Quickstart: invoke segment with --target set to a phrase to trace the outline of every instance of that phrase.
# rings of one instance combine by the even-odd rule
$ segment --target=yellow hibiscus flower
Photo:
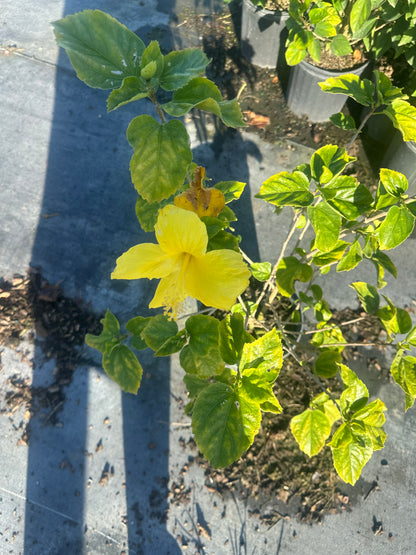
[[[115,271],[111,275],[112,279],[161,279],[154,296],[149,305],[150,308],[164,307],[175,316],[180,304],[189,296],[200,301],[205,305],[226,310],[230,309],[238,296],[244,291],[248,284],[250,273],[240,253],[227,249],[206,252],[208,241],[206,226],[195,213],[172,205],[169,205],[160,210],[155,229],[158,244],[145,243],[134,246],[117,259]]]

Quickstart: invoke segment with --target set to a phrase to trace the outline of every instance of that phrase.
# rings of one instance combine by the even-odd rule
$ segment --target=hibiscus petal
[[[163,278],[172,272],[177,261],[176,257],[168,256],[158,244],[145,243],[134,246],[119,257],[116,262],[116,267],[111,276],[112,279],[116,279]]]
[[[168,205],[160,210],[157,222],[155,228],[156,237],[161,247],[166,254],[174,255],[181,253],[188,253],[194,256],[201,256],[205,254],[208,240],[206,226],[195,213],[172,205]]]
[[[180,269],[166,277],[162,278],[156,290],[153,298],[149,305],[149,308],[165,307],[168,310],[172,310],[174,317],[180,304],[185,300],[188,295],[185,289],[183,279],[179,280],[180,274]]]
[[[185,276],[185,284],[188,295],[201,301],[207,306],[215,307],[220,309],[229,310],[235,302],[237,297],[245,290],[249,282],[250,272],[243,260],[241,254],[231,250],[222,249],[211,251],[199,258],[192,258],[189,263]]]

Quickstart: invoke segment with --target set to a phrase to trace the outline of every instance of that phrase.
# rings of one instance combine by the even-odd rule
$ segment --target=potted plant
[[[243,0],[242,5],[241,36],[241,51],[243,55],[249,62],[261,67],[276,69],[284,61],[284,53],[283,49],[287,34],[286,23],[289,16],[288,12],[289,0]]]
[[[292,66],[287,93],[287,100],[289,108],[298,115],[306,114],[311,121],[325,121],[332,113],[340,111],[347,98],[340,96],[329,99],[322,92],[317,83],[333,76],[339,75],[345,72],[361,75],[367,66],[366,60],[371,59],[373,39],[379,26],[389,24],[381,18],[385,1],[370,2],[366,0],[350,1],[305,1],[291,0],[287,25],[289,32],[286,44],[286,60],[289,66]]]

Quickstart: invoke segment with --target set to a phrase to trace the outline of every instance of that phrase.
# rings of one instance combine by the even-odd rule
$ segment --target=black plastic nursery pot
[[[264,68],[275,68],[284,62],[284,46],[287,34],[286,23],[289,16],[288,12],[278,10],[272,11],[255,6],[251,0],[243,0],[242,7],[241,42],[241,50],[244,57],[251,63]]]
[[[300,117],[307,116],[310,121],[315,122],[322,122],[327,121],[330,116],[341,111],[347,99],[347,95],[337,94],[333,94],[322,91],[318,83],[326,80],[331,77],[337,77],[351,73],[361,76],[370,63],[368,62],[357,68],[343,72],[327,70],[313,65],[304,60],[291,68],[287,92],[287,103],[290,110],[296,115]]]
[[[402,135],[397,131],[382,161],[381,167],[398,171],[402,173],[407,177],[409,184],[409,188],[406,194],[416,194],[416,143],[412,141],[403,141]]]

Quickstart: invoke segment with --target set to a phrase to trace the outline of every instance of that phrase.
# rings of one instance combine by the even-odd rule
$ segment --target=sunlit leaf
[[[372,441],[370,437],[360,434],[354,433],[349,423],[343,423],[335,433],[329,444],[332,450],[334,465],[339,476],[346,482],[354,485],[360,476],[362,470],[365,465],[370,459],[373,452]]]
[[[404,206],[397,206],[395,205],[390,207],[386,217],[378,228],[376,232],[380,242],[380,250],[388,250],[396,247],[402,243],[412,232],[414,227],[415,218],[411,212]]]
[[[302,262],[297,258],[293,256],[289,257],[284,257],[278,266],[276,273],[276,284],[280,293],[284,296],[289,297],[295,292],[294,283],[297,280],[304,282],[310,281],[313,271],[311,266]]]
[[[328,252],[337,244],[341,226],[341,216],[330,207],[328,203],[322,201],[319,205],[308,207],[308,215],[316,235],[315,242],[315,246],[319,251]]]
[[[285,206],[302,207],[307,206],[313,202],[313,194],[309,192],[309,181],[306,175],[299,171],[291,173],[283,171],[267,179],[262,185],[258,194],[255,194],[256,198],[260,198],[277,206]]]
[[[326,416],[325,413],[318,410],[308,409],[293,418],[290,423],[291,430],[301,450],[311,457],[320,452],[329,436],[331,432],[331,425]]]
[[[352,74],[344,74],[338,77],[331,77],[324,81],[319,83],[320,86],[323,91],[335,94],[343,94],[351,97],[359,103],[365,106],[369,106],[373,104],[374,87],[370,80],[366,79],[361,79],[358,75]]]

